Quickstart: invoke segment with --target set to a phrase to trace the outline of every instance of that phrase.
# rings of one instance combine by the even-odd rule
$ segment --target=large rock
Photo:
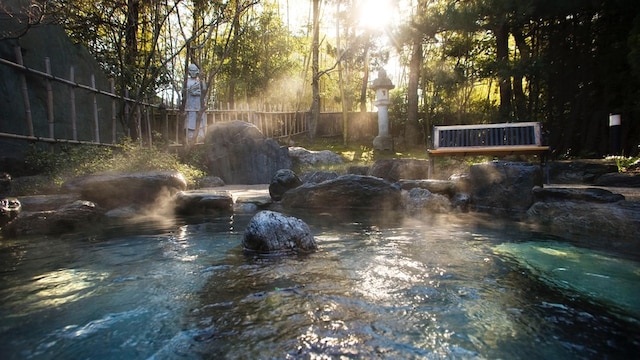
[[[320,209],[324,208],[339,209],[370,209],[389,210],[398,209],[401,205],[401,190],[399,186],[377,177],[357,175],[344,175],[337,178],[319,183],[306,183],[285,193],[282,199],[282,206],[296,208],[311,208]]]
[[[207,167],[210,175],[219,177],[227,184],[268,184],[279,169],[288,169],[292,166],[287,147],[280,147],[276,141],[265,137],[256,126],[242,121],[219,122],[209,128],[205,140]]]
[[[406,194],[404,201],[404,206],[408,213],[412,215],[418,215],[424,212],[429,213],[449,213],[452,209],[452,204],[448,197],[439,194],[435,194],[426,189],[416,187],[404,193]]]
[[[70,204],[80,199],[80,195],[77,193],[71,193],[67,194],[43,195],[20,196],[23,210],[31,212],[55,210],[64,205]]]
[[[396,182],[402,179],[426,179],[428,176],[428,160],[416,159],[381,159],[376,161],[369,171],[369,175],[382,178],[391,182]]]
[[[229,192],[209,189],[198,189],[200,190],[181,191],[175,194],[173,201],[175,212],[180,215],[196,215],[220,212],[232,212],[234,203],[232,195]]]
[[[569,200],[574,201],[586,201],[602,203],[614,203],[620,201],[625,200],[624,196],[604,189],[596,188],[565,188],[549,187],[545,188],[535,187],[533,190],[534,200],[535,202],[542,201],[565,201]]]
[[[324,165],[334,165],[343,163],[343,159],[340,155],[329,150],[313,151],[300,147],[289,147],[289,154],[292,160],[294,166],[301,167]]]
[[[64,205],[56,210],[33,212],[23,212],[19,215],[2,229],[3,235],[11,237],[27,235],[53,235],[73,232],[92,227],[101,222],[104,218],[104,211],[93,203],[89,201],[83,201],[79,200],[72,203]]]
[[[570,161],[554,161],[548,163],[549,173],[551,183],[558,184],[591,184],[602,175],[608,173],[617,172],[618,170],[616,164],[610,161],[596,160],[574,160]]]
[[[272,199],[276,201],[280,201],[284,193],[289,190],[302,185],[302,181],[298,177],[292,170],[288,169],[279,169],[276,173],[272,179],[269,188],[269,193]]]
[[[300,176],[300,180],[304,183],[320,183],[325,181],[334,179],[338,177],[338,175],[336,172],[326,171],[316,171],[314,172],[310,172],[304,173]],[[362,174],[365,175],[367,174]]]
[[[317,245],[309,227],[305,222],[297,218],[284,215],[280,213],[271,211],[262,211],[253,216],[245,231],[242,243],[244,250],[247,252],[263,254],[286,254],[309,253],[317,250]]]
[[[441,194],[450,197],[454,196],[459,190],[456,185],[456,181],[452,180],[422,179],[424,180],[403,180],[397,181],[403,190],[409,190],[417,188],[425,189],[432,193]]]
[[[600,186],[615,187],[640,187],[640,173],[635,172],[631,173],[620,173],[616,172],[614,173],[610,173],[604,174],[600,176],[595,180],[594,185]]]
[[[640,254],[640,239],[638,235],[640,231],[640,203],[634,202],[620,201],[613,203],[606,203],[580,200],[552,201],[537,201],[527,212],[527,219],[532,223],[547,229],[552,233],[584,241],[584,239],[595,239],[598,247]]]
[[[474,207],[479,210],[495,213],[512,214],[525,212],[534,202],[532,190],[535,186],[542,186],[542,172],[538,164],[515,162],[494,161],[485,163],[475,164],[470,167],[469,180],[471,191],[471,200]]]
[[[106,209],[132,205],[143,206],[154,204],[158,201],[169,198],[179,191],[187,190],[187,182],[181,173],[173,171],[157,171],[153,172],[131,173],[114,174],[114,173],[86,176],[73,179],[63,184],[63,189],[69,192],[75,192],[80,194],[82,199],[94,202]]]

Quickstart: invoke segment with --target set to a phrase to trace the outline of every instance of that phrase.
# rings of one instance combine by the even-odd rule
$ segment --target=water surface
[[[577,288],[549,281],[510,253],[498,251],[502,245],[525,244],[553,248],[563,240],[536,233],[521,231],[511,224],[491,224],[470,215],[449,216],[435,215],[422,219],[359,217],[299,214],[313,229],[321,251],[307,256],[277,258],[244,256],[241,247],[242,232],[251,216],[243,215],[141,223],[135,226],[113,228],[101,235],[4,239],[0,240],[0,354],[7,359],[137,359],[212,358],[245,359],[326,358],[531,359],[630,358],[640,350],[640,325],[633,311],[612,310],[611,303]],[[627,284],[635,289],[640,275],[640,263],[626,259],[623,274],[606,274],[598,268],[592,272],[615,279],[632,276]],[[597,252],[615,262],[617,257]]]

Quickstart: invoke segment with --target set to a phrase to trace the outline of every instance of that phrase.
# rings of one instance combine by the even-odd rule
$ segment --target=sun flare
[[[393,10],[389,0],[366,0],[361,3],[359,7],[359,21],[361,25],[369,29],[373,29],[385,27],[392,19]]]

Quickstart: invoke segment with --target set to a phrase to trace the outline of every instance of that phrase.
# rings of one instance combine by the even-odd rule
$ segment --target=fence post
[[[75,88],[73,85],[70,89],[70,100],[71,114],[72,132],[73,140],[76,141],[78,140],[77,132],[76,113],[75,90]],[[73,66],[70,66],[70,81],[75,84],[75,71]]]
[[[152,139],[151,120],[151,113],[153,109],[149,106],[145,106],[145,114],[147,130],[148,140],[149,144],[149,148],[152,148],[153,144]]]
[[[134,109],[135,115],[135,121],[136,129],[138,137],[138,142],[141,147],[143,143],[142,123],[141,119],[142,119],[141,107],[139,103],[137,101],[134,106],[135,106],[135,111]]]
[[[29,136],[34,136],[34,132],[32,118],[30,103],[28,94],[28,90],[26,78],[24,71],[20,73],[21,88],[23,96],[24,105],[25,109],[25,113]],[[20,46],[15,46],[14,49],[17,63],[24,68],[23,60]]]
[[[161,109],[161,115],[163,116],[164,130],[164,138],[168,143],[169,137],[169,127],[168,112],[166,106],[162,106]],[[164,98],[162,104],[164,105]]]
[[[117,124],[116,117],[117,119],[116,104],[116,100],[114,96],[112,99],[112,132],[112,144],[115,144],[117,140],[116,135]],[[115,97],[115,80],[112,78],[109,79],[110,85],[110,91]]]
[[[53,92],[50,78],[46,80],[47,102],[47,114],[49,129],[49,137],[53,139],[55,137],[54,130],[54,122],[53,99]],[[50,61],[49,57],[45,57],[45,70],[48,75],[51,75],[51,70]]]
[[[95,133],[94,140],[96,143],[100,143],[100,137],[98,113],[97,97],[96,90],[97,92],[96,86],[95,75],[91,73],[91,86],[93,90],[93,113],[94,119]]]
[[[124,121],[126,128],[126,132],[127,136],[131,138],[130,108],[129,102],[125,99],[129,97],[129,93],[128,89],[124,89],[125,95],[123,99],[122,99],[124,107]]]

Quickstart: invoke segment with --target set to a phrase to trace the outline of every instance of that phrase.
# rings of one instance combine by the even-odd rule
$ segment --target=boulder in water
[[[245,251],[250,253],[267,254],[292,254],[313,252],[317,250],[317,245],[309,227],[305,222],[297,218],[284,215],[277,212],[264,210],[258,213],[252,218],[245,232],[242,244]]]

